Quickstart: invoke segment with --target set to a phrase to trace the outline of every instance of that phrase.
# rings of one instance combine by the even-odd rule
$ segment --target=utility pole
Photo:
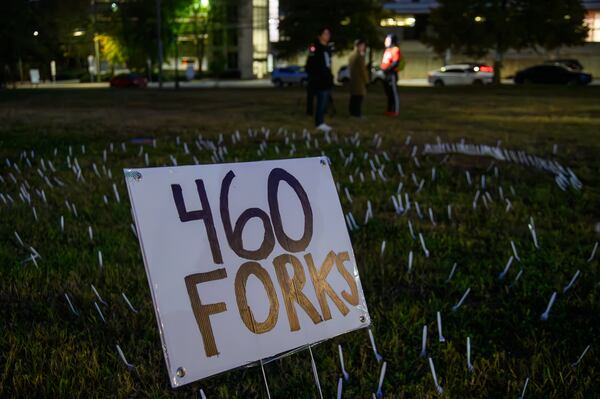
[[[96,78],[97,82],[101,82],[100,71],[100,58],[99,43],[98,38],[96,33],[94,33],[94,40],[95,56],[96,74]]]
[[[95,58],[95,69],[96,81],[100,83],[100,57],[99,44],[97,36],[96,23],[96,11],[95,0],[91,0],[92,10],[92,18],[93,34]]]
[[[176,51],[175,58],[175,90],[179,90],[179,63],[178,65],[179,53],[178,36],[176,33],[175,42],[175,53]]]
[[[163,47],[162,43],[161,24],[161,0],[156,0],[156,8],[157,30],[158,56],[159,72],[158,76],[159,82],[159,88],[162,88],[163,84],[163,68],[162,70],[163,62]]]
[[[194,41],[196,53],[196,57],[199,63],[199,66],[198,71],[200,72],[201,68],[200,51],[200,44],[198,30],[198,16],[199,8],[198,10],[199,5],[197,2],[193,7],[194,23],[193,27]]]
[[[19,56],[18,63],[19,75],[20,83],[23,83],[24,79],[23,65],[21,56]]]

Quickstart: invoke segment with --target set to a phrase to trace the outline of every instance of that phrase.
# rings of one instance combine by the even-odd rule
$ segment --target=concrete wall
[[[588,43],[582,46],[570,48],[563,48],[558,51],[547,54],[541,54],[531,51],[511,52],[507,55],[503,75],[508,76],[512,75],[518,70],[532,65],[548,59],[559,58],[571,58],[578,59],[584,67],[584,71],[590,73],[595,77],[600,78],[600,43]]]
[[[253,15],[252,0],[241,0],[238,11],[238,21],[239,25],[238,32],[238,65],[242,79],[250,79],[254,77],[253,72],[253,34],[252,27]]]
[[[511,76],[520,69],[537,64],[552,58],[576,58],[584,65],[584,70],[600,79],[600,43],[588,43],[583,46],[572,48],[564,48],[559,51],[548,54],[543,54],[528,50],[519,52],[511,51],[506,54],[502,76],[506,77]],[[406,69],[400,73],[400,79],[422,79],[427,78],[427,72],[440,68],[443,64],[443,60],[427,47],[419,41],[405,41],[400,44],[402,52],[406,58]],[[335,77],[339,68],[348,63],[349,52],[335,53],[332,62],[332,68]],[[458,54],[453,54],[450,62],[477,61],[493,64],[493,58],[491,54],[479,60]],[[303,54],[279,63],[281,65],[304,65],[307,55]],[[378,65],[381,59],[382,51],[374,51],[373,60],[374,65]]]
[[[541,53],[530,50],[516,51],[509,51],[505,56],[504,67],[502,73],[504,77],[512,76],[517,70],[534,65],[548,59],[559,58],[574,58],[579,60],[584,66],[584,70],[599,78],[600,78],[600,43],[587,43],[581,47],[565,48],[549,53]],[[429,71],[437,69],[443,65],[443,60],[432,51],[420,42],[416,41],[404,41],[400,45],[402,51],[406,58],[406,69],[400,74],[401,78],[409,79],[426,78]],[[471,57],[458,54],[453,54],[449,62],[474,61],[480,61],[493,65],[493,55],[489,54],[481,59],[475,60]],[[374,55],[374,60],[380,60],[381,53]]]
[[[411,79],[416,78],[426,78],[429,71],[439,68],[443,65],[442,61],[432,52],[421,43],[416,41],[406,42],[401,45],[401,49],[407,60],[406,68],[400,75],[401,78]],[[344,52],[335,52],[332,59],[332,71],[336,77],[339,68],[348,64],[348,59],[350,55],[350,51]],[[286,60],[279,61],[278,66],[289,65],[297,65],[304,66],[306,61],[306,54],[302,54]],[[374,67],[379,65],[383,54],[383,50],[374,50],[372,58]]]

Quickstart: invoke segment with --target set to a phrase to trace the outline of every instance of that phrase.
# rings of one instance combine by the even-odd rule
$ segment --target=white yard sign
[[[175,387],[367,326],[370,320],[342,210],[328,163],[324,157],[275,161],[124,170],[155,309],[171,384]]]

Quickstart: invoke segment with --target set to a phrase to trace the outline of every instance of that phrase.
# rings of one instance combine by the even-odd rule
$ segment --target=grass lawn
[[[293,156],[329,155],[344,212],[352,212],[360,228],[350,233],[371,315],[377,348],[388,364],[383,389],[386,398],[425,398],[437,396],[427,359],[420,356],[423,325],[428,325],[427,355],[432,358],[445,396],[456,398],[518,398],[528,377],[526,398],[598,398],[600,369],[600,251],[588,262],[595,242],[599,241],[600,203],[600,88],[472,87],[466,88],[401,88],[402,115],[395,119],[382,117],[384,97],[377,89],[365,99],[366,121],[347,118],[347,95],[341,88],[334,93],[336,114],[327,120],[335,127],[335,138],[328,144],[322,134],[313,133],[308,147],[302,129],[312,129],[312,120],[304,115],[303,92],[298,89],[171,91],[54,90],[0,91],[0,397],[197,397],[201,387],[209,398],[243,398],[266,397],[259,368],[232,371],[173,391],[169,384],[144,267],[132,223],[122,168],[144,166],[146,153],[151,166],[171,165],[171,155],[180,164],[213,163],[214,153],[196,146],[223,135],[227,162],[272,159]],[[365,331],[357,331],[318,345],[313,349],[325,397],[334,397],[340,375],[337,346],[343,345],[350,381],[344,384],[344,398],[370,398],[377,388],[380,369]],[[572,169],[584,188],[561,190],[552,174],[523,165],[480,156],[422,154],[424,143],[434,144],[440,141],[495,145],[552,160]],[[265,365],[273,398],[318,398],[307,350]],[[411,209],[398,216],[391,201],[400,184],[413,203]],[[409,231],[408,222],[425,237],[430,256],[426,258],[419,242]],[[511,239],[521,260],[514,260],[503,281],[497,277],[513,254]],[[467,371],[466,337],[471,337],[473,372]],[[108,304],[98,304],[107,322],[100,320],[92,283]],[[118,343],[135,369],[129,372],[115,350]],[[539,320],[554,292],[558,294],[547,321]],[[442,313],[444,342],[438,340],[436,312]],[[156,137],[156,146],[129,142],[138,137]],[[371,178],[371,160],[387,179]],[[364,224],[367,201],[372,203],[374,217]],[[528,224],[533,219],[539,248],[535,247]],[[243,142],[233,145],[230,134],[239,129]],[[470,287],[470,294],[456,312],[452,308]],[[133,314],[120,294],[125,293],[139,313]],[[566,293],[562,291],[579,269],[580,275]],[[591,348],[576,367],[571,367],[589,344]],[[411,272],[407,271],[408,252],[415,254]],[[375,133],[383,138],[379,148],[372,143]],[[343,193],[346,186],[354,199],[351,204]],[[104,267],[98,267],[98,251],[102,251]],[[113,182],[122,200],[115,201]],[[70,310],[67,293],[78,315]],[[427,215],[431,207],[435,223]],[[185,155],[184,142],[192,153]]]

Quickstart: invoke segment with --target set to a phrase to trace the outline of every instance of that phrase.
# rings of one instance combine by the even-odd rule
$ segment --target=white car
[[[435,71],[430,72],[428,75],[428,83],[435,86],[466,85],[480,85],[493,83],[493,67],[483,64],[469,64],[465,63],[461,64],[447,65]]]
[[[344,66],[340,67],[337,74],[337,82],[340,84],[347,84],[350,80],[350,74],[348,66],[344,65]],[[378,67],[372,67],[371,70],[370,83],[375,83],[379,81],[383,81],[385,79],[385,75],[383,71]]]

